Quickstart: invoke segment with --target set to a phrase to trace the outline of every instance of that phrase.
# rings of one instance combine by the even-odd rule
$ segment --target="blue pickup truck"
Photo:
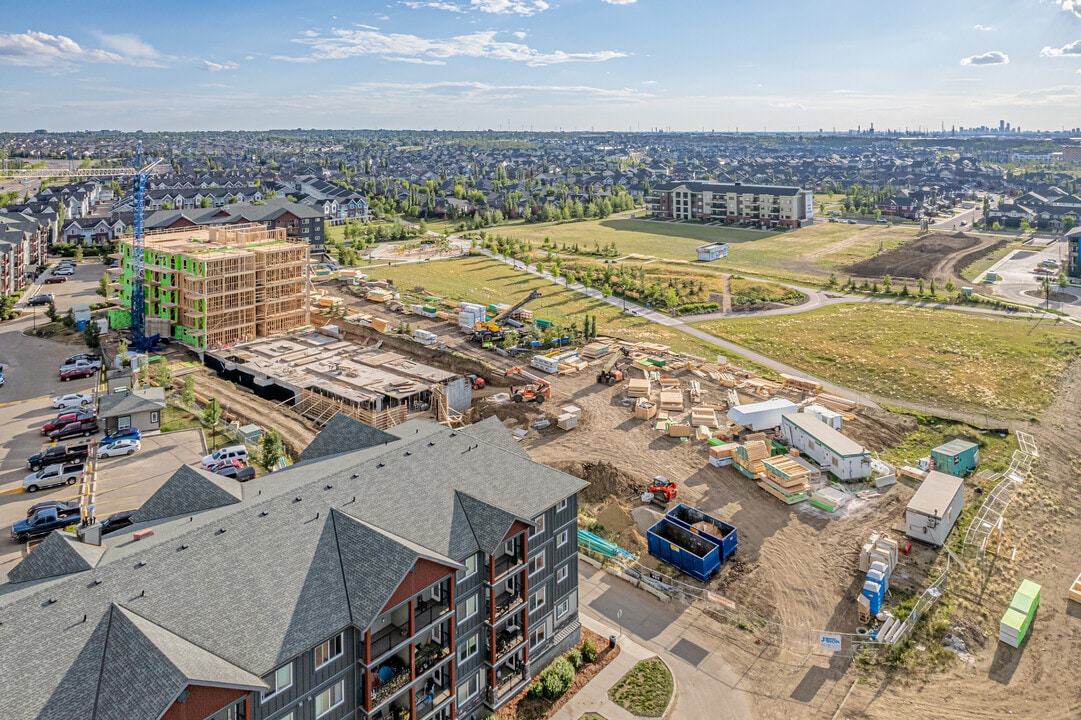
[[[35,538],[47,535],[54,530],[61,530],[67,526],[76,524],[81,520],[77,507],[75,512],[59,512],[57,507],[48,507],[40,510],[33,516],[20,521],[14,524],[11,533],[12,538],[18,542],[23,543]]]

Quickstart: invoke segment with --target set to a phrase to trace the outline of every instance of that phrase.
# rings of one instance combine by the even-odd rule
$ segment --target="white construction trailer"
[[[937,471],[931,470],[923,481],[906,508],[906,534],[912,539],[936,546],[943,546],[949,533],[962,511],[964,500],[963,479]]]
[[[727,418],[736,424],[756,432],[779,427],[781,423],[781,416],[786,413],[795,413],[799,410],[797,404],[782,398],[775,398],[765,401],[732,407],[727,414]]]

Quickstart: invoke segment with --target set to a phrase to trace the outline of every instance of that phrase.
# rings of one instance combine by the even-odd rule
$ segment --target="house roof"
[[[908,503],[907,510],[929,517],[941,519],[958,493],[962,491],[964,479],[932,470],[922,482],[916,492]]]
[[[823,422],[813,415],[806,413],[787,413],[782,416],[782,422],[787,422],[797,427],[836,454],[843,457],[850,457],[866,455],[868,451],[861,445]]]
[[[99,405],[99,416],[103,418],[110,418],[163,409],[166,405],[164,388],[156,387],[108,394],[101,397]]]
[[[52,532],[23,559],[8,572],[8,581],[12,583],[21,583],[81,572],[95,568],[104,551],[103,548],[82,543],[69,534],[61,532]]]
[[[305,461],[244,485],[188,467],[180,468],[139,512],[134,528],[112,535],[89,585],[85,575],[0,586],[0,665],[8,669],[0,679],[6,717],[15,720],[64,718],[156,720],[199,667],[215,674],[261,677],[350,624],[367,628],[420,558],[445,565],[449,574],[478,549],[495,550],[502,544],[501,527],[516,518],[532,518],[585,486],[585,482],[532,461],[495,418],[458,430],[418,421],[393,428],[396,442]],[[25,648],[40,641],[43,626],[52,629],[43,652],[27,653]],[[154,535],[135,541],[132,533],[153,519]],[[132,676],[141,667],[150,686],[143,691]],[[235,493],[224,492],[217,482],[232,483]],[[107,698],[109,708],[94,699]]]
[[[690,191],[699,192],[751,194],[763,194],[783,196],[794,196],[803,190],[799,187],[793,186],[778,186],[735,183],[724,183],[693,181],[675,181],[657,185],[654,190],[664,192],[683,187]]]
[[[932,453],[952,456],[961,454],[969,451],[975,448],[978,449],[978,444],[967,440],[956,438],[933,449]]]
[[[344,452],[381,445],[398,440],[398,437],[385,432],[343,414],[339,413],[329,420],[315,438],[300,454],[300,460],[310,460]]]

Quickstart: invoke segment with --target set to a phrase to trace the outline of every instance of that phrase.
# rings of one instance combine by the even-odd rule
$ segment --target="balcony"
[[[437,682],[433,677],[427,680],[417,688],[417,697],[416,704],[418,717],[422,720],[438,717],[439,711],[449,706],[449,702],[453,695],[453,689],[449,681],[449,673],[444,673],[442,680]]]
[[[520,626],[514,625],[500,631],[496,634],[496,651],[497,657],[502,657],[514,651],[524,643],[525,639],[525,635]]]
[[[390,624],[372,636],[371,647],[371,655],[373,664],[380,658],[388,653],[394,648],[407,641],[409,637],[408,629],[408,623],[399,625]]]
[[[496,582],[512,572],[519,569],[525,565],[524,560],[518,556],[504,554],[495,561],[495,574]]]
[[[504,670],[500,670],[494,694],[497,703],[502,701],[516,693],[528,679],[525,667],[520,665],[518,668],[510,672]]]
[[[451,648],[444,643],[428,642],[422,646],[418,644],[415,656],[416,668],[418,676],[432,669],[451,655]]]
[[[520,589],[513,592],[503,592],[497,595],[495,599],[495,622],[498,623],[511,613],[521,608],[524,604],[524,597]]]
[[[415,621],[415,627],[418,632],[427,626],[431,625],[450,612],[451,609],[449,604],[439,601],[430,599],[425,599],[416,603],[414,615]]]
[[[408,652],[403,659],[400,654],[388,658],[375,669],[369,671],[369,679],[372,689],[372,705],[373,709],[381,705],[404,689],[411,682],[412,674],[408,662]]]

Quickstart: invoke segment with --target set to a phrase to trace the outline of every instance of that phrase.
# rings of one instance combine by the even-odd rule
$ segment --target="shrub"
[[[681,305],[674,311],[677,315],[702,313],[715,311],[719,309],[719,304],[714,302],[715,303],[692,303]]]
[[[567,660],[576,671],[581,667],[583,660],[581,652],[577,649],[571,649],[566,656]]]
[[[527,692],[527,697],[534,699],[539,699],[543,697],[544,693],[544,689],[541,682],[536,682],[530,686]]]
[[[543,687],[544,695],[550,699],[555,699],[561,696],[570,686],[574,678],[574,668],[566,658],[559,657],[541,673],[540,682]]]
[[[581,650],[581,654],[582,660],[586,663],[592,663],[596,661],[598,654],[597,648],[592,641],[587,639],[582,643]]]

